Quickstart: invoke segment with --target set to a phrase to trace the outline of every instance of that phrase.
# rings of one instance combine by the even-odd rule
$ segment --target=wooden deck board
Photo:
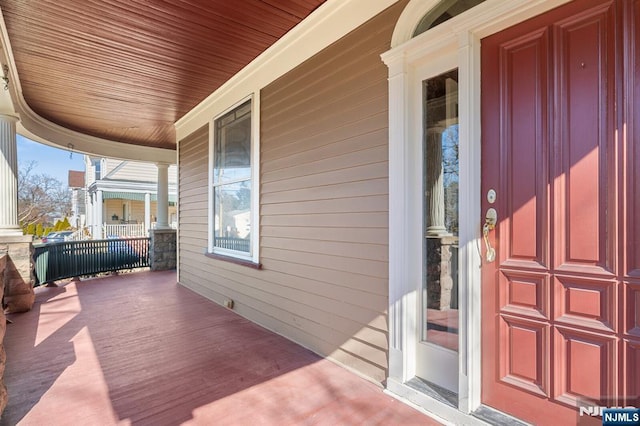
[[[0,425],[148,425],[245,425],[250,425],[421,424],[438,424],[428,417],[386,395],[374,385],[282,337],[270,332],[176,284],[174,272],[143,272],[70,283],[58,288],[39,288],[34,309],[29,313],[12,315],[5,340],[8,361],[4,379],[9,391],[9,403],[0,421]]]

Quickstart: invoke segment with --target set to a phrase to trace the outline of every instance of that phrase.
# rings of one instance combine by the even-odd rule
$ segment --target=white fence
[[[70,241],[80,241],[87,240],[91,238],[90,233],[84,229],[77,229],[79,230],[74,231],[71,235],[65,238],[65,240]]]
[[[102,230],[103,230],[102,235],[103,238],[108,238],[112,236],[125,237],[145,237],[148,235],[146,234],[144,224],[104,224]]]

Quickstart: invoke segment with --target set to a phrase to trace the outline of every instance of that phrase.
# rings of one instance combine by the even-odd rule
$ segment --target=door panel
[[[624,360],[623,369],[626,373],[627,377],[635,378],[635,380],[628,380],[624,382],[624,384],[621,394],[628,396],[621,402],[626,406],[640,406],[640,399],[636,396],[640,394],[640,341],[630,341],[624,340]]]
[[[622,320],[626,323],[625,330],[626,334],[623,344],[623,361],[622,368],[624,372],[621,382],[621,394],[625,396],[624,404],[640,407],[640,55],[637,51],[640,47],[640,0],[635,0],[626,5],[628,13],[623,20],[621,27],[625,28],[625,33],[630,34],[628,42],[624,43],[624,51],[626,59],[624,70],[624,81],[628,82],[623,93],[627,94],[623,122],[629,124],[625,126],[628,142],[625,147],[628,153],[626,162],[627,168],[625,183],[626,187],[624,232],[621,234],[626,238],[623,242],[624,274],[624,296]]]
[[[578,405],[612,405],[638,400],[640,329],[640,242],[636,236],[640,229],[640,144],[638,138],[640,89],[636,76],[640,74],[640,62],[635,53],[639,37],[640,0],[584,0],[572,2],[482,40],[482,194],[494,188],[498,192],[495,204],[483,203],[483,212],[492,207],[498,211],[498,225],[489,235],[489,243],[497,249],[496,262],[483,261],[483,381],[482,402],[536,424],[574,424],[578,419]],[[601,419],[580,418],[580,422],[599,424]]]
[[[615,195],[615,177],[609,175],[609,165],[607,159],[614,157],[613,104],[615,73],[615,57],[613,9],[612,4],[604,4],[554,24],[554,46],[557,87],[556,93],[559,109],[553,113],[558,119],[554,123],[558,128],[555,150],[558,154],[555,173],[556,201],[556,268],[595,273],[612,272],[613,264],[615,228],[613,223],[615,215],[607,215],[608,197]]]
[[[502,131],[507,135],[501,148],[504,155],[501,167],[509,178],[504,182],[505,186],[500,193],[504,195],[507,202],[505,216],[509,222],[503,239],[505,250],[506,262],[517,261],[524,262],[523,266],[534,267],[547,265],[547,225],[546,214],[547,186],[544,177],[548,172],[548,162],[546,158],[538,156],[537,153],[547,151],[548,139],[546,130],[548,107],[546,88],[548,78],[547,73],[548,37],[547,30],[543,29],[524,36],[504,45],[500,50],[501,73],[503,76],[501,88],[503,98],[501,102],[505,109],[505,125]],[[510,99],[529,99],[526,103],[509,102]]]
[[[624,75],[629,84],[629,101],[626,106],[627,110],[624,121],[632,124],[627,130],[627,134],[630,141],[629,148],[627,182],[627,213],[628,227],[625,233],[627,240],[625,246],[627,255],[625,265],[625,272],[627,276],[640,277],[640,244],[636,243],[640,240],[640,55],[636,51],[640,46],[640,0],[633,1],[633,18],[625,22],[629,25],[632,35],[631,42],[626,45],[626,53],[629,58],[629,73]]]
[[[595,331],[616,333],[617,328],[617,297],[616,292],[617,282],[611,281],[578,278],[576,277],[556,276],[554,300],[555,308],[555,322],[566,326],[587,327]]]
[[[628,143],[626,147],[628,154],[626,161],[627,169],[625,183],[626,187],[624,233],[623,249],[624,267],[624,299],[622,317],[626,334],[623,344],[623,359],[622,368],[624,374],[621,380],[621,394],[625,396],[624,401],[625,405],[640,406],[640,55],[637,50],[640,46],[640,0],[635,0],[626,5],[629,12],[622,22],[622,26],[630,36],[624,46],[625,58],[624,78],[627,83],[624,93],[628,96],[622,121],[631,125],[625,126]]]
[[[625,283],[626,289],[626,298],[625,307],[628,309],[625,316],[627,325],[626,332],[635,337],[640,338],[640,283]]]
[[[617,377],[616,346],[616,339],[609,336],[594,334],[571,328],[566,328],[558,326],[555,330],[555,352],[556,358],[554,364],[555,370],[555,400],[574,406],[579,406],[578,398],[587,398],[594,405],[611,405],[609,397],[617,394],[615,385]]]
[[[546,358],[549,348],[549,328],[547,324],[537,321],[533,321],[519,317],[514,317],[503,315],[501,319],[502,330],[500,334],[503,338],[501,343],[500,374],[502,381],[516,388],[545,397],[549,395],[549,364]]]
[[[532,272],[520,273],[516,271],[505,271],[501,272],[501,281],[499,285],[501,310],[505,313],[511,313],[515,315],[520,315],[542,320],[550,320],[549,284],[548,275]]]

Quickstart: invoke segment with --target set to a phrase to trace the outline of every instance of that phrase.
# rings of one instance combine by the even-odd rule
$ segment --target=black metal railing
[[[145,267],[149,266],[149,250],[150,238],[135,238],[100,240],[71,241],[35,246],[34,259],[36,278],[35,286],[66,278],[85,276],[105,272]]]

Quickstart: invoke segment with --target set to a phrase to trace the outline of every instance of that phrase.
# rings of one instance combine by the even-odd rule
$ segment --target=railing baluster
[[[249,239],[236,238],[232,237],[215,237],[215,246],[221,248],[238,251],[249,252],[250,250]]]

